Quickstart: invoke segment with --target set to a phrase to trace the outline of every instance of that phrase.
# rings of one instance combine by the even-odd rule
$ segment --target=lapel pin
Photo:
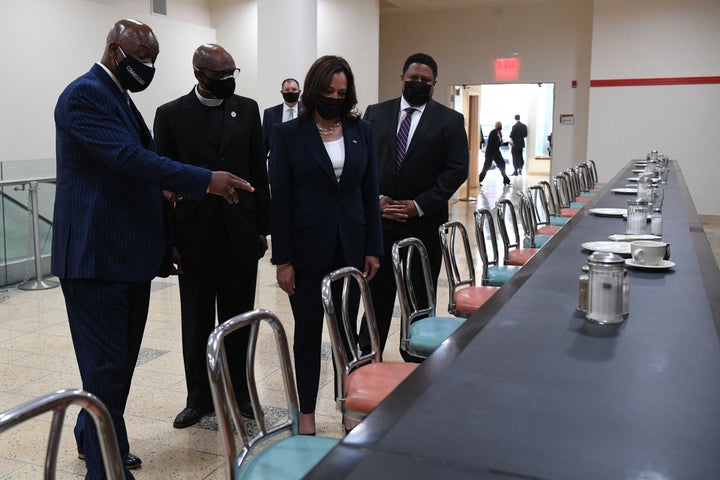
[[[231,111],[230,115],[231,115],[232,118],[235,118],[237,115],[235,111]]]
[[[357,144],[358,142],[355,138],[354,140],[353,138],[352,143]]]

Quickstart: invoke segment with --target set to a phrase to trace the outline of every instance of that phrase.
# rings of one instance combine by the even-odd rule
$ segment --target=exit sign
[[[496,81],[513,81],[518,79],[520,66],[519,58],[516,54],[511,56],[496,57],[494,64],[495,76]]]

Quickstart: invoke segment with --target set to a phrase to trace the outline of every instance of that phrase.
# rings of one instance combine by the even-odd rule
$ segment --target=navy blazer
[[[342,124],[345,152],[344,168],[339,183],[314,121],[309,118],[302,118],[275,125],[269,160],[274,166],[270,173],[272,198],[272,243],[273,263],[280,264],[291,262],[297,271],[324,271],[331,263],[339,240],[348,265],[363,269],[365,256],[379,256],[383,253],[378,195],[377,172],[372,125],[364,121],[352,122],[344,119]]]
[[[376,139],[380,193],[398,200],[414,200],[423,211],[423,216],[410,219],[404,226],[410,229],[417,223],[431,231],[437,232],[437,227],[448,220],[448,200],[467,178],[469,159],[469,150],[463,115],[431,99],[427,103],[417,127],[407,148],[405,158],[399,173],[395,172],[395,165],[400,97],[367,107],[364,118],[374,124]],[[399,227],[398,222],[382,219],[386,226]]]
[[[262,123],[264,144],[265,148],[265,154],[267,155],[270,149],[272,134],[272,129],[275,124],[283,123],[283,117],[284,103],[270,107],[264,110]],[[302,108],[301,102],[298,102],[297,107],[298,115]]]
[[[166,257],[168,244],[163,223],[162,189],[201,197],[210,182],[211,172],[203,168],[181,164],[157,155],[148,128],[132,102],[128,105],[122,92],[100,65],[95,64],[89,72],[72,82],[61,94],[55,109],[57,178],[52,246],[52,273],[60,278],[77,279],[96,279],[121,282],[147,282],[159,273]]]
[[[215,220],[220,216],[221,223],[233,241],[229,246],[236,260],[246,262],[256,260],[264,253],[264,247],[260,245],[259,236],[270,234],[270,199],[265,156],[263,151],[259,109],[255,101],[245,97],[234,95],[225,100],[222,105],[214,108],[222,109],[224,118],[222,131],[219,137],[205,119],[205,114],[193,88],[191,92],[158,108],[155,116],[154,131],[158,152],[183,163],[200,166],[213,170],[227,171],[249,181],[255,187],[255,192],[237,191],[238,204],[229,204],[221,196],[209,195],[198,198],[184,197],[176,203],[173,212],[175,231],[175,244],[182,255],[183,267],[204,265],[216,242],[208,236],[218,224]]]

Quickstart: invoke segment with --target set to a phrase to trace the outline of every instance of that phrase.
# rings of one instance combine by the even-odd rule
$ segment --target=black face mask
[[[432,86],[424,82],[408,81],[404,81],[403,96],[408,103],[413,106],[417,106],[425,104],[429,99]]]
[[[220,80],[212,79],[207,78],[207,82],[204,86],[212,95],[219,99],[226,99],[232,96],[235,90],[236,85],[234,77],[231,76]]]
[[[323,119],[330,120],[338,118],[347,113],[346,103],[346,99],[342,98],[332,98],[321,95],[316,98],[316,108],[317,112]]]
[[[289,104],[292,104],[297,102],[299,98],[299,92],[283,92],[282,95],[285,102]]]
[[[122,86],[131,92],[138,92],[147,88],[150,84],[154,76],[155,70],[154,66],[142,63],[134,57],[126,54],[120,45],[117,46],[125,57],[122,61],[116,63],[118,79]]]

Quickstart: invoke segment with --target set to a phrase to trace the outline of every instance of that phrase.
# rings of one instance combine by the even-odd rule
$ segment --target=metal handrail
[[[39,213],[37,195],[38,183],[50,183],[55,182],[56,177],[38,177],[32,178],[9,180],[0,180],[0,187],[18,185],[29,185],[29,192],[31,203],[30,212],[32,216],[33,228],[33,241],[35,261],[35,270],[36,276],[34,280],[29,280],[20,284],[19,288],[23,290],[42,290],[56,287],[60,284],[54,281],[44,280],[42,271],[39,220]]]

